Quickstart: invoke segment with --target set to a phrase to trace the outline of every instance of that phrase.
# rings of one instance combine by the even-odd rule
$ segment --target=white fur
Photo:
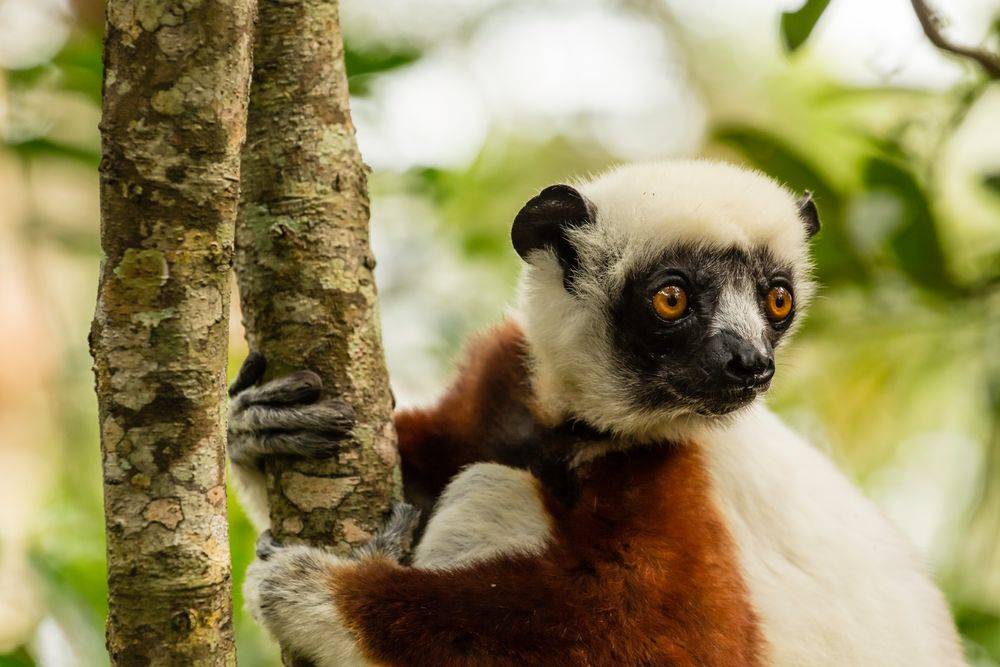
[[[768,246],[778,259],[795,265],[805,261],[806,228],[800,217],[795,195],[762,172],[727,163],[704,160],[677,160],[628,164],[609,171],[592,180],[576,184],[577,189],[597,208],[599,225],[610,240],[628,243],[631,252],[644,251],[657,253],[668,247],[686,243],[691,244],[748,249],[758,246]]]
[[[575,186],[593,206],[596,218],[592,224],[570,231],[570,238],[580,257],[580,270],[574,274],[574,295],[564,290],[562,269],[552,252],[535,250],[523,274],[519,302],[525,333],[533,351],[535,388],[547,417],[554,423],[571,416],[580,417],[600,429],[641,441],[659,441],[675,432],[677,419],[697,423],[703,421],[685,408],[667,404],[662,409],[638,409],[624,397],[634,395],[633,379],[619,364],[611,341],[612,325],[608,316],[612,295],[620,293],[630,272],[655,262],[665,250],[680,243],[721,250],[733,247],[742,249],[767,248],[778,262],[791,267],[797,307],[804,310],[813,292],[807,248],[807,232],[793,193],[763,174],[732,165],[706,161],[677,161],[632,164]],[[759,307],[749,306],[753,286],[730,284],[724,294],[717,324],[741,331],[764,326]],[[732,292],[737,286],[747,294]]]
[[[259,533],[270,527],[269,507],[266,489],[266,482],[263,472],[254,466],[231,461],[230,472],[230,478],[234,486],[241,506],[254,527]]]
[[[765,331],[766,323],[759,304],[755,297],[755,287],[743,280],[733,283],[725,283],[722,288],[716,312],[711,327],[713,332],[726,331],[737,335],[757,347],[758,351],[765,352]]]
[[[946,603],[902,537],[833,465],[761,405],[747,411],[729,427],[697,436],[704,445],[718,503],[741,556],[743,573],[768,642],[768,663],[776,667],[950,667],[966,665]]]
[[[550,519],[542,503],[538,480],[528,472],[492,463],[480,463],[468,467],[452,480],[442,495],[414,555],[414,567],[430,569],[450,569],[501,555],[538,553],[545,547],[551,534]]]

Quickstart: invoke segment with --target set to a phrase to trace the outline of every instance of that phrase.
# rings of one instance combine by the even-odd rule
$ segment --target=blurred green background
[[[915,543],[949,596],[973,664],[1000,666],[1000,86],[972,64],[941,55],[923,36],[907,0],[833,0],[811,32],[824,1],[783,19],[798,0],[616,0],[342,0],[354,110],[362,152],[372,166],[373,226],[386,346],[395,390],[402,404],[427,402],[441,389],[462,339],[500,317],[512,300],[518,262],[508,243],[509,222],[522,203],[541,187],[618,162],[653,157],[704,155],[753,164],[799,190],[814,190],[825,225],[814,247],[823,291],[798,339],[785,355],[770,403],[846,469]],[[108,663],[103,649],[104,579],[100,460],[96,411],[86,341],[97,281],[101,0],[0,0],[0,351],[0,661],[0,665],[90,666]],[[1000,4],[995,0],[939,1],[949,37],[966,44],[1000,48]],[[241,666],[277,665],[276,653],[246,615],[236,618]],[[242,573],[252,553],[253,533],[234,498],[230,503],[237,606]],[[234,304],[230,366],[236,367],[246,352]]]

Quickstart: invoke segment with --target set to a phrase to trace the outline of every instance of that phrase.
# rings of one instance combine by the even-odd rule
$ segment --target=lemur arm
[[[411,513],[401,511],[356,558],[341,558],[326,550],[301,546],[279,547],[266,532],[258,542],[258,559],[250,566],[244,587],[248,608],[282,646],[322,667],[353,667],[370,664],[415,666],[560,664],[536,662],[548,656],[546,647],[560,648],[560,640],[544,642],[547,634],[565,638],[573,608],[593,616],[592,606],[570,604],[579,587],[566,580],[577,568],[577,561],[552,540],[553,519],[544,489],[530,473],[496,464],[478,464],[465,469],[449,485],[409,568],[398,565],[400,537],[413,522]]]
[[[528,404],[531,395],[523,333],[514,322],[505,322],[472,341],[454,381],[442,398],[431,408],[399,411],[395,418],[406,501],[421,509],[426,518],[446,485],[464,467],[477,462],[506,461],[511,451],[534,433],[535,421]]]
[[[406,499],[421,510],[425,522],[443,488],[463,467],[475,462],[500,460],[533,432],[534,420],[527,406],[530,391],[522,333],[515,323],[507,322],[474,341],[453,384],[434,408],[398,412],[395,418]],[[322,382],[314,372],[300,371],[254,387],[264,372],[264,358],[251,354],[230,391],[232,398],[229,415],[228,444],[233,476],[242,504],[256,527],[261,530],[269,526],[267,501],[261,463],[266,456],[281,455],[320,457],[333,455],[354,423],[351,407],[340,401],[322,398]]]
[[[288,547],[252,564],[247,574],[247,600],[252,613],[288,651],[312,659],[318,667],[345,667],[371,664],[406,667],[449,667],[453,665],[529,665],[564,664],[573,642],[587,641],[572,628],[576,615],[595,612],[577,599],[578,590],[550,560],[537,558],[501,558],[458,569],[430,570],[405,567],[379,556],[352,561],[309,547]],[[605,641],[596,635],[591,641]]]

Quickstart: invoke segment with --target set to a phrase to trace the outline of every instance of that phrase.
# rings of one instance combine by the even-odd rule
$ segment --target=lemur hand
[[[228,453],[233,462],[249,465],[258,465],[263,457],[281,455],[323,458],[335,453],[341,441],[354,426],[355,416],[351,405],[336,399],[322,399],[322,380],[313,371],[299,371],[256,386],[266,368],[266,362],[262,354],[250,353],[229,391],[231,398],[228,425]]]
[[[258,538],[257,557],[247,569],[243,590],[247,611],[288,651],[294,655],[310,658],[312,662],[324,665],[360,665],[360,660],[319,661],[323,651],[317,646],[328,641],[337,640],[351,647],[349,632],[340,621],[331,585],[331,577],[335,571],[351,570],[354,560],[339,557],[326,549],[300,545],[283,546],[274,541],[269,530]]]
[[[406,557],[410,549],[413,533],[419,522],[420,510],[406,502],[393,502],[389,515],[382,527],[365,545],[353,551],[351,559],[356,560],[379,555],[399,563]],[[255,556],[261,561],[266,561],[285,547],[275,539],[270,529],[269,529],[262,532],[258,537],[255,548]]]

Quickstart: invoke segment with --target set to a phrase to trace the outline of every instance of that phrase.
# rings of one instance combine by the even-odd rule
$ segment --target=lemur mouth
[[[702,395],[698,399],[697,413],[703,416],[721,416],[729,414],[747,406],[753,402],[759,394],[764,392],[770,384],[756,387],[743,387],[723,390]]]

